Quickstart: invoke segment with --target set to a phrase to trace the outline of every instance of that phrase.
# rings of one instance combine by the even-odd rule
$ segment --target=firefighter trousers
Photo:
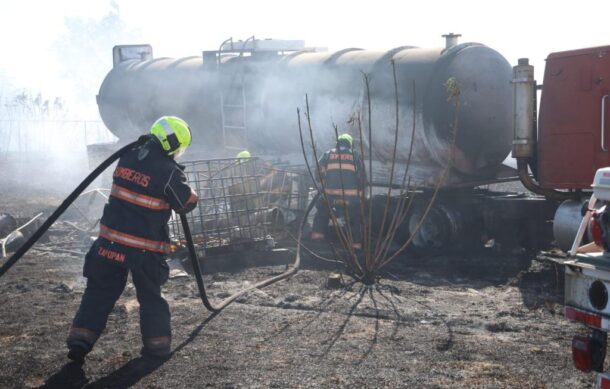
[[[161,294],[161,286],[168,280],[169,268],[162,254],[134,249],[98,238],[92,246],[85,258],[83,274],[87,279],[87,285],[79,308],[74,319],[68,339],[68,347],[76,345],[84,348],[89,352],[105,327],[110,313],[125,288],[129,271],[131,274],[140,308],[140,328],[145,350],[158,348],[162,354],[168,353],[171,339],[170,313],[168,304]]]
[[[353,244],[361,243],[361,216],[360,201],[358,197],[350,196],[345,196],[345,200],[342,198],[328,195],[327,197],[330,203],[330,207],[337,217],[343,216],[346,222],[349,220],[349,230],[351,233]],[[328,234],[330,216],[329,207],[322,195],[317,201],[316,206],[316,213],[313,222],[313,231],[326,235]]]

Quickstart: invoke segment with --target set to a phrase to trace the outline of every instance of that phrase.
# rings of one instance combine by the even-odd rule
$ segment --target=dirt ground
[[[584,330],[563,318],[561,269],[532,255],[516,255],[482,252],[470,255],[402,257],[373,288],[351,283],[345,275],[343,288],[327,289],[326,279],[333,266],[305,256],[303,269],[291,279],[248,294],[216,316],[207,312],[202,305],[192,276],[172,278],[163,288],[172,310],[173,356],[162,364],[139,359],[140,341],[137,304],[133,287],[129,285],[109,319],[108,326],[82,368],[67,362],[65,338],[84,289],[80,240],[72,234],[72,245],[65,245],[62,253],[32,250],[0,280],[0,388],[56,387],[61,388],[133,387],[152,388],[189,387],[255,388],[260,387],[295,387],[554,388],[587,388],[593,385],[594,375],[581,373],[572,366],[570,346],[572,336]],[[238,254],[254,258],[243,266],[229,255],[210,264],[205,279],[211,297],[218,300],[248,284],[282,272],[292,255],[286,252]],[[4,193],[0,211],[31,214],[62,199],[58,193],[47,197],[23,196],[18,193]],[[51,242],[65,242],[66,226],[59,223],[51,237]]]

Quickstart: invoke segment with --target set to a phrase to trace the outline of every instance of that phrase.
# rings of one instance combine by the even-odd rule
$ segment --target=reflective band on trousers
[[[354,165],[349,163],[343,162],[341,163],[332,163],[328,164],[327,169],[328,170],[344,170],[351,171],[355,172],[356,170]]]
[[[71,326],[68,337],[68,343],[72,340],[82,340],[86,341],[89,345],[93,345],[99,337],[99,334],[92,330],[87,328]]]
[[[169,204],[162,199],[157,198],[141,194],[134,192],[113,183],[110,195],[128,202],[136,205],[155,210],[161,210],[170,209]]]
[[[165,242],[150,240],[125,233],[112,229],[100,224],[100,234],[99,236],[110,241],[134,248],[163,253],[170,253],[170,245]]]
[[[326,188],[324,192],[328,195],[335,195],[342,196],[340,195],[349,196],[358,196],[360,195],[360,191],[356,189],[332,189]]]

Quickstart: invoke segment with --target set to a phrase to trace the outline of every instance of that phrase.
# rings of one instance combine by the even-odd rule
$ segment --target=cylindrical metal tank
[[[193,128],[195,141],[208,152],[218,152],[224,144],[222,114],[227,115],[227,97],[237,90],[243,92],[247,108],[244,115],[248,148],[256,155],[270,155],[301,161],[296,109],[304,111],[305,93],[309,98],[313,130],[320,153],[333,145],[335,123],[340,132],[351,132],[359,140],[359,120],[365,133],[364,146],[368,152],[368,106],[363,74],[369,75],[374,171],[374,181],[382,184],[388,181],[396,121],[392,60],[397,71],[399,132],[396,183],[405,169],[413,126],[415,130],[414,149],[409,171],[412,183],[433,186],[451,156],[452,125],[457,122],[456,146],[450,184],[492,178],[510,149],[512,137],[512,108],[511,67],[501,55],[492,49],[478,43],[465,43],[445,49],[401,47],[388,51],[347,49],[336,52],[300,52],[285,56],[237,57],[225,59],[220,69],[196,56],[177,60],[128,61],[117,66],[108,74],[101,87],[98,100],[101,115],[108,128],[120,138],[131,139],[146,129],[157,117],[167,114],[183,117]],[[453,101],[449,101],[445,83],[453,76],[460,87],[458,114]],[[226,100],[222,110],[221,95]]]
[[[146,61],[126,61],[111,70],[101,85],[97,100],[101,117],[107,127],[121,140],[126,142],[138,137],[148,129],[155,120],[164,115],[174,115],[185,119],[192,128],[194,141],[201,142],[202,138],[206,137],[206,142],[218,145],[222,141],[218,132],[210,129],[220,127],[217,118],[219,109],[218,96],[218,82],[216,72],[207,71],[203,66],[201,57],[188,57],[180,59],[162,58]]]

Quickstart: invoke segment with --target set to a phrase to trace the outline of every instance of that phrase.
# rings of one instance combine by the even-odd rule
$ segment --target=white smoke
[[[3,167],[2,182],[4,186],[13,185],[29,188],[47,189],[54,192],[68,192],[89,172],[87,145],[117,140],[107,130],[100,120],[95,99],[101,81],[112,66],[112,47],[119,42],[129,42],[137,39],[138,35],[127,27],[121,16],[117,3],[113,1],[98,2],[86,11],[77,5],[75,10],[80,13],[58,13],[56,9],[49,9],[45,20],[38,21],[35,14],[30,18],[40,23],[40,31],[47,31],[46,35],[25,31],[19,34],[19,44],[12,43],[7,52],[23,50],[21,58],[15,58],[0,64],[0,135],[4,141],[0,145],[0,163]],[[16,14],[25,13],[23,8],[14,7],[12,11]]]

